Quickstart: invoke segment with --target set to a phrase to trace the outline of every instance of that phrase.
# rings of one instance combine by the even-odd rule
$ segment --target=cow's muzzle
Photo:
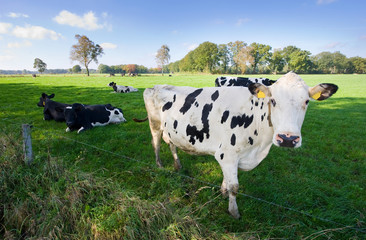
[[[285,134],[277,134],[276,139],[276,140],[280,147],[290,147],[292,148],[296,146],[300,141],[300,137],[295,135]]]

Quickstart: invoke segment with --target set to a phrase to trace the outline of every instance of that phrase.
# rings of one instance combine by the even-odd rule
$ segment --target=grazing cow
[[[253,78],[233,77],[217,77],[215,81],[215,85],[216,87],[229,86],[238,86],[249,87],[250,84],[255,83],[260,83],[266,86],[269,86],[276,82],[275,80],[271,80],[267,78]]]
[[[157,85],[144,91],[144,100],[152,136],[152,143],[155,153],[157,166],[162,167],[159,153],[162,137],[169,146],[175,161],[175,168],[179,170],[181,166],[175,147],[192,154],[206,154],[213,155],[221,167],[223,174],[223,180],[221,188],[222,194],[229,194],[229,212],[235,219],[240,217],[236,201],[236,196],[239,188],[238,177],[238,170],[249,171],[256,167],[267,155],[272,145],[295,148],[300,147],[302,143],[301,128],[310,99],[321,101],[328,98],[337,91],[338,87],[333,84],[320,84],[314,87],[308,87],[305,83],[297,74],[290,72],[277,80],[275,84],[268,86],[258,83],[250,84],[248,88],[232,87],[218,88],[214,87],[204,88],[180,87],[165,85]]]
[[[67,126],[66,131],[67,132],[75,130],[78,130],[78,133],[96,126],[104,126],[108,124],[115,123],[125,122],[126,120],[123,115],[123,113],[121,109],[114,107],[109,104],[103,105],[84,105],[79,103],[75,103],[71,106],[66,107],[65,112],[65,118]]]
[[[44,120],[50,120],[61,121],[59,122],[65,121],[64,111],[67,106],[72,106],[69,104],[61,103],[51,100],[51,98],[54,98],[55,94],[48,95],[44,93],[41,94],[40,100],[37,104],[37,106],[42,107],[44,107],[44,112],[43,110],[44,116]]]
[[[115,82],[111,82],[107,85],[113,88],[115,92],[119,93],[123,93],[136,92],[139,90],[130,86],[126,86],[116,85],[116,83]]]
[[[35,78],[38,76],[36,74],[32,74],[32,77]]]

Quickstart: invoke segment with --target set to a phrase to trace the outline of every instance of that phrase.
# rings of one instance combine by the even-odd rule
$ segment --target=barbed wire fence
[[[95,145],[84,142],[71,138],[64,136],[59,136],[59,138],[74,142],[74,143],[78,144],[100,151],[110,154],[114,156],[138,163],[149,167],[160,174],[161,172],[179,176],[201,184],[203,184],[215,188],[221,189],[221,186],[201,179],[183,174],[179,172],[174,171],[164,168],[159,168],[154,164],[145,162],[141,160],[118,153],[99,147]],[[350,225],[347,225],[343,223],[335,221],[325,218],[313,215],[305,211],[298,210],[292,207],[283,205],[278,203],[244,193],[239,191],[237,194],[238,195],[269,205],[299,214],[307,217],[313,219],[326,223],[336,225],[342,229],[347,229],[352,230],[357,232],[366,233],[366,229]],[[6,135],[6,131],[0,126],[0,132],[5,133]],[[21,129],[21,124],[15,123],[10,124],[18,124]],[[36,128],[33,125],[32,128]]]

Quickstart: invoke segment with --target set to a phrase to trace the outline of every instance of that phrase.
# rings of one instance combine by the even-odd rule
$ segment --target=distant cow
[[[212,154],[220,165],[223,172],[223,180],[221,188],[222,194],[229,194],[229,213],[236,218],[240,217],[236,201],[236,197],[239,188],[238,177],[238,169],[248,171],[256,167],[267,155],[272,145],[295,148],[300,147],[302,143],[301,129],[309,101],[313,99],[320,101],[327,99],[337,91],[338,87],[333,84],[320,84],[314,87],[308,87],[305,83],[297,74],[290,72],[279,79],[270,87],[259,83],[252,83],[246,88],[235,87],[215,88],[217,87],[205,88],[179,87],[166,85],[159,85],[146,89],[143,94],[150,127],[157,165],[162,168],[159,152],[162,138],[169,145],[175,161],[175,168],[179,169],[181,165],[176,151],[176,147],[192,154]]]
[[[36,74],[32,74],[32,77],[35,78],[38,76]]]
[[[254,78],[234,77],[217,77],[215,81],[215,85],[216,87],[229,86],[238,86],[249,87],[250,84],[255,83],[260,83],[266,86],[269,86],[276,82],[275,80],[271,80],[267,78]]]
[[[116,85],[116,83],[115,82],[111,82],[107,85],[111,87],[112,87],[114,91],[118,93],[123,93],[136,92],[139,90],[130,86],[126,86]]]
[[[75,103],[70,106],[66,107],[65,112],[66,126],[67,124],[66,132],[72,131],[77,129],[79,133],[86,130],[96,126],[104,126],[108,124],[124,122],[127,120],[124,118],[122,110],[113,106],[109,104],[103,105],[84,105],[79,103]]]
[[[54,98],[55,94],[47,95],[46,93],[42,93],[40,100],[37,104],[37,106],[42,107],[44,107],[44,112],[43,110],[44,116],[44,120],[50,120],[61,121],[59,122],[65,121],[64,111],[67,106],[72,106],[69,104],[61,103],[51,100],[51,98]]]

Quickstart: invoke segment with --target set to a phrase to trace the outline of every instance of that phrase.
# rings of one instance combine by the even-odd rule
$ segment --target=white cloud
[[[35,39],[39,40],[42,39],[49,38],[53,40],[58,40],[61,36],[61,34],[59,34],[52,30],[49,30],[40,26],[36,26],[26,25],[28,26],[24,27],[17,26],[13,29],[12,34],[17,37],[21,38],[30,39]]]
[[[22,17],[26,18],[30,17],[26,14],[18,13],[11,12],[6,16],[13,18],[18,18]]]
[[[117,45],[112,43],[103,43],[99,45],[104,49],[113,49],[117,48]]]
[[[5,55],[1,56],[0,54],[0,62],[3,61],[7,61],[15,59],[15,57],[10,55]]]
[[[332,42],[334,43],[330,43],[325,46],[326,49],[332,49],[336,48],[336,47],[341,45],[341,43],[339,42]]]
[[[317,4],[320,5],[329,4],[334,2],[337,0],[317,0]]]
[[[248,18],[241,18],[237,20],[236,25],[236,26],[240,26],[244,23],[246,23],[250,21],[250,19]]]
[[[0,34],[7,34],[12,26],[12,24],[8,23],[0,22]]]
[[[70,12],[66,10],[63,10],[53,20],[60,24],[65,25],[69,25],[69,26],[82,28],[88,30],[95,30],[103,28],[104,26],[100,24],[98,24],[98,19],[94,14],[92,11],[85,13],[82,17]],[[103,13],[103,16],[106,16],[106,13]]]
[[[29,41],[24,41],[22,42],[16,42],[8,43],[7,47],[10,48],[19,48],[32,46],[32,43]]]
[[[188,45],[187,49],[188,51],[192,51],[193,50],[199,46],[197,43],[193,43],[193,44]]]

